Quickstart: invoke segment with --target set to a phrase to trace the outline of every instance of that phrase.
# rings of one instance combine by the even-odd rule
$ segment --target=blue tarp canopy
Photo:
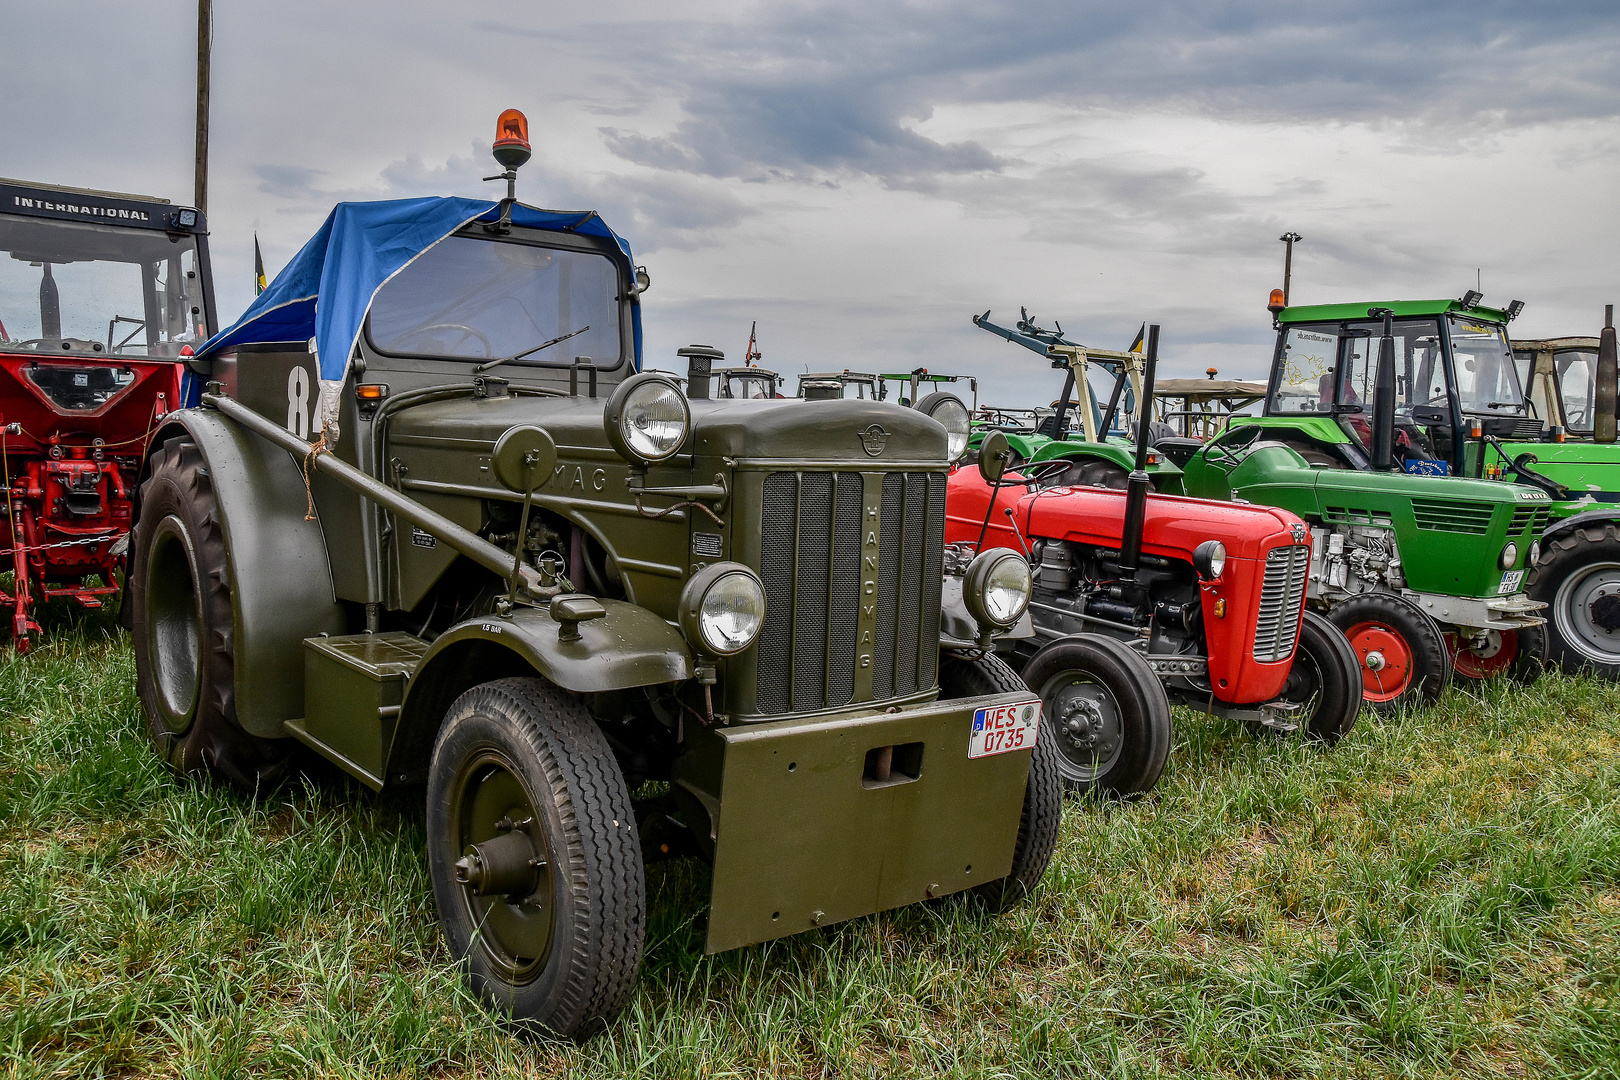
[[[339,203],[322,226],[234,325],[206,341],[197,356],[203,358],[243,343],[315,340],[322,380],[342,380],[367,313],[378,289],[423,252],[474,220],[493,222],[499,217],[499,202],[450,197]],[[511,221],[516,226],[600,237],[614,241],[630,268],[635,265],[629,244],[613,232],[594,211],[564,212],[537,209],[519,203],[512,206]],[[642,333],[639,306],[633,308],[635,367],[641,365]]]

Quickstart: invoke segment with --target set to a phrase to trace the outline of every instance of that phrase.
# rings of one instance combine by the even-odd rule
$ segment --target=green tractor
[[[1187,493],[1278,506],[1302,516],[1313,530],[1310,596],[1349,636],[1361,660],[1367,698],[1376,705],[1436,700],[1454,672],[1473,680],[1503,673],[1526,682],[1537,677],[1548,655],[1543,604],[1524,591],[1536,547],[1556,509],[1550,483],[1508,484],[1479,477],[1471,430],[1527,438],[1541,430],[1523,406],[1504,329],[1511,312],[1480,308],[1476,296],[1461,300],[1284,307],[1279,289],[1271,303],[1279,333],[1261,418],[1233,418],[1228,429],[1193,454],[1184,467]]]
[[[643,948],[646,862],[686,854],[708,865],[706,950],[723,951],[970,889],[993,910],[1020,901],[1040,878],[1055,844],[1062,800],[1053,738],[1034,694],[985,647],[1024,617],[1032,582],[1024,557],[1002,549],[954,566],[944,548],[946,473],[967,442],[925,413],[876,402],[707,397],[716,349],[689,349],[688,388],[642,367],[641,298],[650,278],[595,212],[545,211],[517,202],[510,185],[528,150],[521,113],[506,113],[495,146],[510,187],[501,202],[432,198],[343,204],[243,316],[190,360],[208,386],[197,405],[163,417],[141,470],[130,579],[138,691],[157,753],[177,772],[215,774],[253,791],[275,783],[301,745],[373,788],[424,792],[426,861],[445,941],[478,992],[525,1027],[576,1037],[602,1026],[632,996]]]

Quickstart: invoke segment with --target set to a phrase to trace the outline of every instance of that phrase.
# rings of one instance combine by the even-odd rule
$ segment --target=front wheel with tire
[[[1548,662],[1547,635],[1543,624],[1504,631],[1488,630],[1466,636],[1456,631],[1448,631],[1443,635],[1457,678],[1478,683],[1501,675],[1523,685],[1533,684],[1544,671]]]
[[[291,739],[264,739],[247,733],[237,722],[234,685],[233,612],[221,513],[213,482],[197,445],[179,438],[168,440],[153,458],[151,473],[141,488],[141,511],[133,533],[131,565],[125,582],[132,618],[138,692],[157,751],[171,767],[182,774],[213,772],[248,792],[260,791],[282,777],[295,747]]]
[[[1056,845],[1062,810],[1062,790],[1058,762],[1059,756],[1049,720],[1043,715],[1032,756],[1011,871],[1005,878],[979,885],[973,890],[992,911],[1002,911],[1024,900],[1043,875]],[[941,698],[949,699],[1011,693],[1027,693],[1028,687],[1013,669],[994,654],[982,654],[972,658],[946,654],[941,659],[939,679]]]
[[[1155,786],[1166,764],[1172,738],[1169,702],[1161,681],[1140,655],[1123,643],[1101,635],[1077,634],[1051,641],[1032,657],[1022,673],[1025,683],[1042,698],[1044,727],[1051,727],[1059,753],[1057,763],[1064,786],[1069,792],[1127,798],[1141,795]]]
[[[1531,599],[1547,603],[1547,646],[1550,659],[1572,674],[1590,670],[1610,679],[1620,678],[1620,525],[1606,522],[1572,528],[1545,541],[1540,560],[1529,576],[1526,590]]]
[[[455,700],[439,732],[429,768],[427,795],[428,862],[443,933],[450,950],[465,966],[474,989],[493,1006],[510,1014],[519,1030],[576,1039],[599,1029],[623,1007],[635,987],[642,953],[646,903],[644,867],[628,789],[605,736],[580,704],[539,678],[508,678],[476,686]]]
[[[1374,592],[1360,594],[1340,603],[1329,612],[1328,619],[1345,633],[1357,658],[1365,702],[1378,710],[1389,711],[1403,704],[1430,705],[1437,702],[1451,680],[1452,666],[1440,629],[1433,620],[1405,598],[1391,593]]]
[[[1308,738],[1330,745],[1340,741],[1353,727],[1363,702],[1360,663],[1345,634],[1328,619],[1308,609],[1303,614],[1299,639],[1282,696],[1285,701],[1300,708],[1301,724]]]

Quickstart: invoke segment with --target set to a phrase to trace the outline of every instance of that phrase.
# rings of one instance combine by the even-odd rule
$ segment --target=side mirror
[[[1007,470],[1013,454],[1005,434],[999,431],[991,431],[984,436],[979,452],[978,465],[982,478],[989,484],[993,486],[999,483]]]

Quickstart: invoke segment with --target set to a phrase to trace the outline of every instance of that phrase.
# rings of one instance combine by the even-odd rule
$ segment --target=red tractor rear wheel
[[[1507,631],[1487,631],[1479,643],[1462,640],[1456,632],[1445,632],[1444,639],[1453,663],[1456,676],[1473,681],[1482,681],[1503,675],[1523,684],[1534,683],[1545,668],[1547,661],[1547,636],[1542,625]]]

